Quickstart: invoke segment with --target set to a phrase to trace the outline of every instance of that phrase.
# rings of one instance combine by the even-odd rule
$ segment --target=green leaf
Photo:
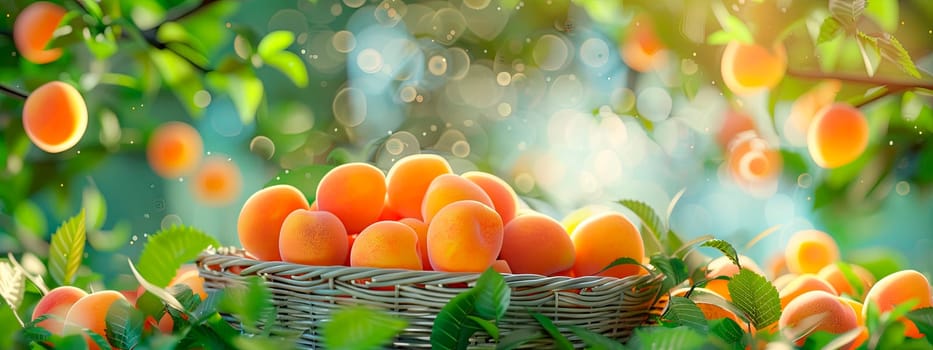
[[[674,328],[658,327],[644,327],[635,329],[633,337],[629,344],[629,347],[640,349],[681,349],[685,350],[690,349],[698,349],[702,347],[705,342],[706,337],[691,328],[682,326]]]
[[[26,200],[19,203],[13,213],[13,220],[20,230],[24,230],[34,237],[45,238],[47,228],[46,217],[39,206],[32,201]]]
[[[4,261],[0,261],[0,295],[6,303],[10,306],[14,313],[22,303],[25,290],[25,283],[26,279],[23,271],[17,268],[11,263]]]
[[[749,317],[751,322],[756,328],[761,329],[771,325],[779,319],[781,315],[781,305],[777,290],[766,278],[750,270],[743,268],[738,274],[734,275],[732,279],[728,284],[728,288],[731,295],[733,304],[745,313]]]
[[[65,222],[60,226],[52,236],[49,251],[49,272],[53,279],[60,285],[69,285],[74,282],[75,276],[83,258],[86,237],[85,226],[85,211],[82,209],[78,214]]]
[[[866,71],[869,76],[874,76],[877,66],[881,62],[877,55],[878,47],[877,39],[860,31],[856,31],[856,41],[860,54],[861,54]],[[869,51],[866,47],[867,46],[874,48],[874,52]]]
[[[662,255],[653,255],[650,259],[650,264],[659,270],[663,274],[666,276],[662,284],[662,290],[670,290],[689,278],[689,271],[684,261],[677,257],[669,257]]]
[[[700,245],[702,247],[710,247],[718,250],[721,252],[737,266],[740,268],[742,267],[738,258],[738,255],[735,249],[731,244],[726,241],[718,239],[712,239],[705,242]]]
[[[114,251],[124,246],[132,233],[132,226],[129,220],[118,221],[110,230],[90,230],[87,234],[88,243],[97,251],[108,252]]]
[[[175,226],[162,230],[150,236],[140,255],[138,262],[139,272],[146,280],[155,285],[161,287],[167,286],[182,265],[194,259],[205,249],[210,246],[219,246],[218,242],[212,237],[194,228],[186,226]]]
[[[103,60],[108,58],[117,52],[118,48],[117,42],[112,27],[107,27],[101,32],[95,34],[88,30],[83,31],[83,39],[90,52],[99,60]]]
[[[933,342],[933,306],[909,311],[905,316],[909,319],[914,322],[920,332],[925,335],[927,340]]]
[[[28,323],[21,331],[22,336],[28,341],[33,342],[42,342],[46,341],[52,337],[51,332],[42,327],[36,325],[43,320],[47,319],[52,315],[47,314],[41,316],[35,320]]]
[[[644,202],[626,199],[618,202],[633,212],[642,222],[642,226],[641,235],[646,246],[646,253],[651,254],[663,251],[664,247],[660,243],[662,240],[661,234],[669,231],[666,226],[659,217],[654,209]],[[648,249],[649,246],[655,246],[651,249]]]
[[[863,300],[864,293],[864,289],[863,284],[860,278],[853,270],[849,264],[839,260],[836,264],[840,271],[842,273],[848,284],[852,286],[855,293],[852,297],[856,300]]]
[[[255,337],[248,338],[244,337],[235,337],[232,342],[238,350],[257,350],[280,349],[290,349],[295,347],[295,343],[294,340],[273,338]]]
[[[900,345],[903,344],[905,338],[904,333],[906,329],[906,324],[899,322],[893,322],[895,323],[888,324],[878,338],[878,340],[876,349],[901,349]]]
[[[263,59],[264,63],[277,69],[287,76],[297,87],[306,87],[308,83],[308,74],[306,66],[299,56],[291,52],[284,51],[267,57]]]
[[[498,340],[500,335],[499,330],[496,324],[490,321],[476,316],[471,315],[466,317],[475,323],[475,324],[479,326],[488,334],[495,340]]]
[[[615,340],[607,337],[601,334],[596,333],[577,326],[570,326],[570,330],[584,342],[588,349],[593,350],[624,350],[625,348],[622,344]]]
[[[708,323],[703,313],[699,308],[692,300],[678,296],[671,297],[667,312],[665,313],[664,318],[672,322],[698,330],[705,333],[708,329]]]
[[[78,0],[83,7],[87,12],[89,14],[99,21],[103,16],[102,11],[98,3],[92,0]]]
[[[239,286],[232,288],[228,288],[218,306],[220,311],[232,313],[237,316],[245,329],[256,332],[261,321],[267,323],[275,317],[275,310],[272,301],[272,295],[262,278],[256,276],[252,276],[247,279],[247,284],[244,286]],[[266,330],[271,329],[266,326]]]
[[[167,288],[166,290],[176,298],[182,306],[185,311],[192,312],[200,305],[201,301],[200,296],[194,293],[190,287],[184,283],[180,283]]]
[[[146,280],[138,271],[132,261],[133,260],[128,259],[130,269],[137,281],[145,290],[164,302],[166,306],[182,311],[185,309],[178,300],[173,295],[163,288],[153,284]]]
[[[739,324],[732,319],[727,317],[709,321],[709,325],[710,333],[722,339],[728,344],[735,344],[741,342],[744,349],[744,332]]]
[[[435,319],[432,329],[430,340],[432,348],[441,349],[464,349],[469,343],[469,338],[479,329],[473,326],[468,317],[475,311],[476,296],[470,291],[460,293],[456,296],[442,308]]]
[[[266,59],[280,52],[290,46],[294,42],[295,38],[293,33],[289,31],[275,31],[266,35],[260,42],[257,49],[259,56],[265,60]]]
[[[820,27],[820,31],[817,40],[817,44],[821,44],[825,42],[833,40],[836,37],[842,32],[842,27],[838,20],[831,16],[828,16],[823,22]]]
[[[884,32],[881,36],[877,37],[877,43],[881,57],[888,61],[897,65],[902,71],[915,78],[920,79],[921,76],[917,68],[906,49],[901,44],[893,35]]]
[[[710,34],[707,38],[706,43],[710,45],[725,45],[732,41],[738,40],[732,33],[727,32],[723,30],[719,30]]]
[[[103,226],[106,220],[107,210],[105,199],[97,187],[92,183],[85,187],[82,194],[82,204],[84,209],[86,210],[87,220],[86,226],[90,231],[98,230]]]
[[[323,324],[322,332],[325,348],[332,349],[378,349],[389,342],[407,326],[407,321],[366,307],[354,306],[356,307],[347,307],[333,313],[329,321]]]
[[[511,332],[510,332],[500,339],[496,347],[497,350],[507,350],[514,349],[530,341],[543,338],[547,335],[538,328],[522,328]]]
[[[884,31],[891,33],[895,32],[900,24],[899,15],[900,6],[898,0],[871,0],[867,2],[865,14],[872,17],[881,26]]]
[[[84,329],[84,333],[89,337],[90,337],[93,342],[99,349],[104,350],[112,350],[113,348],[102,335],[98,334],[94,332],[89,329]]]
[[[722,3],[716,2],[712,6],[712,10],[714,15],[726,34],[724,35],[716,35],[724,39],[728,38],[727,42],[736,41],[743,43],[754,43],[754,37],[746,24],[739,18],[731,14],[727,8]],[[712,39],[712,35],[706,40],[710,41]]]
[[[195,94],[205,89],[199,75],[191,64],[180,57],[176,54],[166,50],[158,50],[152,49],[150,53],[151,60],[161,76],[163,80],[170,88],[186,109],[189,114],[196,117],[202,115],[203,111],[195,102]]]
[[[315,164],[295,169],[284,170],[275,176],[270,182],[266,183],[264,187],[267,187],[281,184],[285,184],[293,186],[300,190],[305,196],[308,201],[314,201],[316,197],[316,190],[321,179],[331,170],[336,166]]]
[[[866,4],[866,0],[829,0],[828,8],[832,15],[841,25],[849,30],[854,29],[859,18],[865,10]]]
[[[209,73],[208,78],[212,84],[228,92],[235,106],[244,125],[249,125],[254,121],[257,110],[262,100],[264,92],[262,81],[257,78],[253,70],[246,66],[242,66],[234,70],[225,73],[217,71]]]
[[[133,349],[140,343],[142,335],[144,322],[144,318],[143,314],[132,306],[129,302],[121,299],[111,305],[106,314],[106,336],[109,343],[119,349]]]
[[[475,295],[476,300],[475,305],[475,314],[480,317],[487,320],[500,320],[504,315],[508,308],[511,295],[511,289],[500,274],[491,268],[481,274],[472,290]]]
[[[573,349],[572,343],[564,336],[553,322],[552,320],[541,314],[537,313],[532,313],[532,316],[550,336],[554,341],[554,349],[569,350]]]

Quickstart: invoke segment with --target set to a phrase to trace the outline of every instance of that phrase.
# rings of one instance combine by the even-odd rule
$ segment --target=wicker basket
[[[325,267],[262,261],[247,258],[242,250],[232,248],[208,249],[196,260],[207,290],[218,290],[244,282],[247,276],[260,275],[270,288],[277,311],[277,319],[271,330],[272,334],[300,334],[297,347],[311,349],[322,347],[320,327],[332,311],[346,305],[365,305],[379,308],[406,319],[410,325],[393,341],[396,348],[430,348],[430,336],[434,318],[448,301],[474,284],[479,275],[474,273],[455,273],[332,266]],[[510,305],[503,319],[499,323],[501,334],[523,328],[533,327],[537,324],[529,312],[536,312],[551,318],[558,327],[577,326],[623,341],[629,337],[633,329],[649,320],[650,315],[661,315],[666,305],[656,302],[660,291],[661,276],[634,276],[621,279],[591,276],[575,278],[506,273],[505,280],[512,289]],[[477,345],[493,344],[481,331],[471,341]],[[552,344],[549,338],[528,342],[527,347],[538,348]],[[567,331],[568,338],[578,347],[583,347],[582,341]],[[240,327],[232,317],[226,317],[236,327]]]

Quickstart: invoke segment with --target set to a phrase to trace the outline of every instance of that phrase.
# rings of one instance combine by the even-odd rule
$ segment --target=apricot
[[[772,88],[778,84],[784,76],[787,66],[786,50],[780,45],[776,45],[770,50],[758,44],[749,44],[736,41],[728,43],[723,53],[721,63],[721,70],[723,81],[732,92],[738,95],[750,95],[762,90]]]
[[[428,255],[427,244],[427,240],[428,224],[420,220],[413,218],[403,218],[398,221],[409,226],[415,231],[418,237],[418,242],[419,254],[421,258],[423,271],[432,269]]]
[[[810,125],[807,134],[807,145],[810,154],[815,163],[821,167],[830,169],[839,167],[850,163],[855,160],[864,152],[868,145],[869,131],[868,121],[860,110],[844,103],[835,103],[822,109],[817,115]]]
[[[796,327],[804,320],[813,317],[817,318],[815,326],[797,341],[797,345],[803,345],[807,337],[814,332],[823,331],[838,335],[845,333],[859,326],[854,312],[852,308],[838,299],[835,295],[824,291],[811,291],[802,294],[790,301],[784,309],[779,321],[779,327],[786,332]]]
[[[363,230],[356,239],[350,254],[350,266],[357,267],[392,268],[415,270],[422,270],[422,261],[419,251],[417,234],[412,228],[405,224],[393,221],[381,221],[372,224]]]
[[[693,300],[698,307],[703,313],[706,320],[713,320],[725,318],[730,318],[745,329],[747,323],[740,318],[732,311],[721,306],[727,304],[727,300],[718,293],[706,288],[695,288],[692,295],[702,294],[706,294],[708,298]],[[681,288],[672,292],[672,296],[679,296],[683,297],[690,288]]]
[[[147,159],[154,172],[164,178],[175,178],[189,174],[195,169],[201,160],[203,149],[203,142],[198,130],[185,123],[172,121],[164,123],[153,131],[147,145]]]
[[[854,312],[856,317],[857,323],[862,330],[858,337],[854,341],[851,346],[852,350],[853,349],[859,348],[864,342],[868,340],[869,336],[864,317],[862,315],[863,304],[858,301],[853,300],[845,297],[838,297],[843,303],[852,308]]]
[[[502,179],[492,174],[479,171],[472,171],[461,174],[461,176],[477,185],[488,195],[492,202],[493,207],[502,219],[504,224],[508,224],[516,215],[518,208],[518,197],[514,190]]]
[[[746,113],[730,109],[726,113],[723,121],[716,136],[717,143],[725,150],[729,150],[729,144],[741,133],[750,131],[755,132],[755,121]]]
[[[785,257],[788,268],[790,272],[800,274],[808,273],[815,274],[819,272],[823,267],[834,263],[839,260],[840,255],[838,246],[833,238],[824,232],[817,230],[809,229],[796,232],[790,239],[785,250]]]
[[[106,316],[108,311],[112,304],[120,300],[126,301],[125,297],[120,292],[109,290],[105,290],[92,293],[79,299],[70,309],[67,314],[63,334],[82,334],[82,330],[86,328],[95,333],[100,335],[106,339]],[[95,342],[87,335],[83,334],[90,350],[98,350],[99,348]]]
[[[197,199],[203,203],[214,206],[220,206],[230,204],[239,197],[242,189],[242,178],[239,166],[223,157],[215,156],[207,158],[194,175],[194,179],[190,183],[191,190]]]
[[[781,275],[776,278],[772,281],[772,285],[774,285],[776,289],[780,291],[782,289],[788,285],[788,284],[799,276],[798,274],[790,273],[785,274]]]
[[[851,296],[855,296],[855,289],[842,272],[837,264],[829,264],[821,269],[817,275],[822,279],[834,287],[835,290],[841,295],[843,294]],[[854,274],[858,277],[861,289],[864,293],[874,284],[875,280],[871,272],[860,266],[850,264],[849,266]]]
[[[429,186],[422,201],[422,216],[425,222],[430,222],[434,215],[441,209],[447,205],[454,202],[464,200],[473,200],[484,204],[493,209],[493,204],[490,198],[479,186],[472,182],[457,175],[451,174],[442,174],[434,179]]]
[[[61,335],[63,330],[65,318],[70,308],[80,299],[87,295],[86,291],[70,286],[60,286],[50,291],[40,299],[33,310],[31,319],[34,320],[40,316],[48,314],[51,316],[43,321],[36,324],[54,334]]]
[[[574,246],[569,236],[561,225],[555,220],[547,216],[539,214],[530,214],[514,218],[511,222],[505,225],[502,248],[500,258],[506,261],[513,272],[519,274],[537,274],[547,276],[573,267],[575,256]]]
[[[933,290],[927,277],[915,270],[902,270],[883,277],[869,290],[865,297],[862,317],[867,319],[867,312],[872,307],[877,307],[880,312],[889,312],[898,305],[908,302],[912,300],[916,302],[912,310],[933,306]],[[901,321],[906,325],[905,335],[914,338],[919,338],[923,336],[912,321],[902,317]]]
[[[388,206],[386,202],[384,202],[383,209],[376,221],[398,221],[404,218],[401,214],[397,213],[395,210]]]
[[[575,251],[575,257],[573,269],[576,276],[599,275],[620,278],[639,274],[641,268],[636,265],[620,265],[601,272],[606,267],[618,258],[626,257],[641,261],[645,258],[644,244],[638,230],[626,217],[621,214],[613,212],[605,212],[593,216],[580,223],[571,234],[571,238]]]
[[[790,113],[784,125],[784,137],[792,144],[796,146],[802,146],[806,144],[807,133],[810,125],[817,114],[825,107],[833,103],[835,98],[841,87],[841,82],[837,80],[824,80],[796,99],[792,104]]]
[[[513,273],[507,261],[503,260],[495,260],[491,266],[493,270],[501,274],[511,274]]]
[[[732,177],[740,186],[753,189],[762,187],[766,184],[774,183],[781,173],[783,166],[783,160],[778,150],[770,145],[763,139],[751,132],[746,132],[735,137],[731,144],[728,156],[728,168]]]
[[[347,235],[348,247],[348,254],[347,254],[343,264],[345,266],[350,266],[350,256],[349,252],[352,251],[352,248],[358,235],[359,234],[354,234],[350,235]]]
[[[568,234],[571,234],[581,222],[596,214],[610,211],[609,207],[598,205],[586,205],[569,213],[561,220],[561,224],[565,229]]]
[[[22,57],[35,64],[44,64],[57,60],[63,53],[61,48],[46,48],[53,38],[54,34],[67,11],[62,7],[54,3],[39,1],[31,4],[22,10],[16,17],[13,30],[13,39],[16,47]]]
[[[498,214],[488,206],[480,202],[469,200],[465,200],[452,203],[441,209],[428,224],[427,241],[427,248],[430,262],[433,269],[437,271],[458,272],[482,272],[492,265],[499,255],[502,247],[503,239],[503,223]]]
[[[422,219],[422,202],[428,188],[434,179],[440,175],[452,173],[449,163],[441,156],[430,154],[420,154],[406,157],[399,160],[390,169],[386,176],[388,205],[404,217]]]
[[[342,265],[346,260],[349,249],[347,234],[343,224],[337,216],[329,212],[298,209],[290,213],[282,223],[278,242],[280,255],[283,261],[300,264],[322,266]],[[354,245],[360,244],[358,238]]]
[[[785,254],[781,252],[772,256],[772,257],[767,263],[769,276],[775,278],[779,276],[783,275],[789,272],[787,269],[786,258]]]
[[[337,216],[344,225],[348,233],[353,234],[357,233],[376,221],[383,211],[386,195],[386,181],[385,176],[381,170],[371,164],[357,162],[340,165],[330,171],[321,179],[316,192],[316,200],[319,210],[330,212]]]
[[[721,296],[726,300],[731,301],[731,295],[728,289],[728,280],[712,280],[714,277],[723,276],[731,277],[740,272],[739,267],[734,264],[729,258],[722,256],[712,260],[707,266],[707,271],[706,278],[710,279],[705,288]],[[747,269],[759,274],[763,274],[762,269],[750,258],[744,255],[738,255],[739,262],[743,268]]]
[[[59,153],[74,147],[81,139],[85,133],[88,123],[88,114],[86,104],[80,93],[71,85],[56,80],[45,84],[34,90],[26,99],[23,109],[23,125],[25,132],[32,143],[42,150],[49,153]]]
[[[797,277],[791,281],[779,291],[779,295],[782,308],[794,299],[807,292],[819,290],[833,294],[838,296],[838,292],[830,284],[813,274],[804,274]]]
[[[183,284],[189,287],[193,293],[199,296],[202,301],[208,297],[204,287],[204,279],[199,274],[198,270],[189,270],[178,275],[169,283],[168,288],[176,285]]]
[[[260,260],[273,261],[281,260],[279,249],[279,237],[283,222],[288,215],[294,211],[300,209],[308,210],[309,206],[305,196],[296,188],[290,185],[275,185],[258,190],[246,200],[239,214],[237,225],[238,236],[242,246],[250,254]]]
[[[639,16],[634,20],[627,36],[619,49],[623,62],[632,69],[639,72],[647,72],[656,69],[664,62],[666,55],[664,51],[665,47],[655,33],[652,23],[648,17],[644,16]]]

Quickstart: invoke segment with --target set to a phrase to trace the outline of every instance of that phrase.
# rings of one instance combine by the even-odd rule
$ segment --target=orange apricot
[[[561,224],[565,229],[568,234],[572,234],[572,233],[580,223],[593,215],[610,211],[609,207],[598,205],[586,205],[569,213],[561,220]]]
[[[790,113],[784,124],[784,137],[793,145],[798,146],[802,146],[806,144],[807,133],[810,125],[817,114],[825,107],[833,103],[835,98],[841,87],[841,82],[837,80],[826,80],[821,82],[796,99],[792,104]]]
[[[168,287],[170,287],[181,284],[188,286],[194,294],[199,296],[202,301],[208,297],[204,287],[204,279],[199,274],[198,270],[189,270],[179,274],[169,283]]]
[[[240,194],[242,187],[242,178],[239,166],[223,157],[217,156],[211,156],[206,159],[194,175],[194,179],[190,183],[191,189],[197,199],[203,203],[214,206],[219,206],[229,204],[235,200]]]
[[[857,323],[862,330],[858,337],[854,340],[850,348],[855,349],[859,348],[864,342],[868,340],[869,336],[864,317],[862,315],[863,304],[857,301],[844,297],[839,296],[838,299],[848,306],[852,308],[856,316]]]
[[[747,131],[735,137],[729,150],[727,162],[730,173],[737,184],[747,191],[769,193],[772,188],[776,191],[776,184],[783,167],[783,160],[778,150],[770,145],[763,139],[751,132]]]
[[[809,229],[796,232],[790,239],[785,250],[785,256],[787,265],[790,272],[800,274],[809,273],[816,274],[824,267],[838,261],[840,255],[838,246],[833,238],[824,232],[817,230]]]
[[[784,76],[787,66],[786,50],[779,44],[770,50],[760,45],[743,43],[736,41],[728,43],[723,53],[721,63],[721,70],[723,81],[732,92],[738,95],[750,95],[764,89],[769,89],[777,85]]]
[[[366,163],[357,162],[344,164],[332,169],[321,180],[316,191],[316,200],[319,210],[330,212],[337,216],[344,225],[348,233],[352,234],[357,233],[376,221],[382,213],[386,198],[386,179],[382,171],[374,166]]]
[[[425,222],[430,222],[434,215],[442,208],[451,203],[463,200],[473,200],[484,204],[493,209],[493,204],[490,198],[479,186],[472,182],[457,175],[451,174],[442,174],[433,180],[426,191],[422,203],[422,216]]]
[[[45,84],[36,89],[27,97],[23,109],[23,127],[30,141],[40,149],[49,153],[59,153],[74,147],[81,139],[85,133],[88,123],[88,114],[86,104],[80,93],[71,85],[56,80]]]
[[[513,273],[507,261],[505,260],[495,260],[491,266],[493,270],[501,274],[511,274]]]
[[[154,172],[164,178],[174,178],[188,174],[195,169],[201,160],[203,148],[203,141],[198,131],[190,125],[180,122],[166,122],[154,130],[147,144],[147,159]]]
[[[358,235],[359,234],[354,234],[350,235],[347,235],[348,247],[348,254],[347,254],[343,264],[345,266],[350,266],[350,256],[349,252],[352,251],[352,248]]]
[[[502,248],[500,254],[500,258],[506,261],[513,272],[519,274],[537,274],[547,276],[573,267],[575,256],[574,246],[569,236],[561,225],[555,220],[547,216],[539,214],[530,214],[514,218],[511,222],[505,225]]]
[[[773,255],[771,259],[769,260],[767,265],[769,274],[772,278],[776,278],[785,274],[789,272],[787,268],[786,260],[786,256],[781,251],[780,253]]]
[[[313,211],[300,209],[292,212],[282,222],[278,245],[282,260],[288,262],[309,265],[324,266],[341,265],[345,262],[349,250],[347,234],[343,224],[337,216],[329,212],[323,211]],[[359,245],[358,239],[353,245]]]
[[[855,296],[855,289],[845,276],[837,264],[829,264],[822,268],[817,275],[822,279],[834,287],[838,294],[843,295]],[[858,279],[861,286],[861,290],[866,291],[874,284],[875,280],[871,272],[860,266],[850,264],[849,266]]]
[[[50,317],[43,321],[36,324],[54,334],[61,335],[64,327],[64,321],[69,310],[77,301],[87,295],[86,291],[70,286],[60,286],[50,291],[40,299],[33,310],[31,319],[34,320],[40,316],[48,314]]]
[[[503,226],[502,221],[498,214],[488,206],[482,203],[470,200],[465,200],[452,203],[441,209],[428,224],[427,241],[427,247],[430,263],[434,270],[452,272],[482,272],[492,265],[499,255],[502,247],[503,239]]]
[[[281,260],[279,249],[279,237],[283,222],[288,215],[294,211],[300,209],[308,210],[309,206],[305,196],[296,188],[290,185],[274,185],[260,190],[249,197],[244,204],[238,217],[237,228],[239,239],[244,249],[258,259],[269,261],[277,261]]]
[[[605,212],[591,217],[580,223],[571,234],[571,238],[575,251],[575,257],[573,269],[576,276],[598,275],[620,278],[637,275],[641,269],[638,265],[620,265],[601,272],[606,267],[618,258],[627,257],[640,261],[645,257],[644,244],[637,228],[623,215],[615,212]]]
[[[860,110],[844,103],[836,103],[823,108],[817,115],[810,125],[807,134],[807,145],[810,154],[815,163],[821,167],[830,169],[839,167],[850,163],[858,158],[867,149],[869,134],[869,126],[867,120]]]
[[[746,113],[730,109],[725,113],[725,117],[716,136],[717,143],[725,150],[729,149],[729,144],[741,133],[755,130],[755,121]]]
[[[644,16],[639,16],[634,20],[627,36],[619,49],[623,62],[632,69],[639,72],[646,72],[658,68],[664,61],[666,57],[664,50],[665,46],[659,39],[655,33],[652,23],[648,17]]]
[[[350,254],[350,266],[359,267],[392,268],[415,270],[422,270],[422,262],[419,251],[417,233],[408,225],[394,221],[381,221],[372,224],[363,230],[356,239]]]
[[[100,335],[106,339],[106,316],[108,311],[112,304],[120,300],[127,301],[121,293],[110,290],[105,290],[92,293],[78,300],[70,309],[67,314],[63,334],[82,334],[82,329],[88,329],[93,332]],[[95,342],[87,335],[83,334],[90,350],[98,350],[99,348]]]
[[[852,308],[838,299],[835,295],[824,291],[811,291],[802,294],[793,300],[785,307],[779,320],[779,328],[786,332],[792,330],[801,331],[798,326],[804,326],[806,322],[815,322],[814,326],[797,340],[797,345],[803,345],[807,337],[814,332],[823,331],[838,335],[859,327],[856,316]]]
[[[772,285],[779,291],[788,285],[792,281],[801,275],[791,273],[786,273],[779,276],[772,281]]]
[[[703,313],[706,320],[713,320],[725,318],[730,318],[745,329],[747,323],[732,311],[722,306],[728,304],[728,301],[717,292],[704,288],[695,288],[692,295],[705,294],[705,298],[693,300],[698,307]],[[684,296],[691,288],[681,288],[672,292],[672,296]]]
[[[890,311],[899,305],[912,300],[916,302],[912,310],[933,306],[933,290],[927,277],[915,270],[902,270],[883,277],[869,290],[865,297],[862,316],[867,319],[867,313],[870,307],[877,307],[882,313]],[[905,335],[914,338],[919,338],[923,336],[912,321],[902,317],[901,321],[906,325]]]
[[[729,258],[722,256],[711,261],[707,266],[707,279],[711,279],[707,284],[705,288],[712,291],[721,296],[726,300],[731,301],[731,295],[728,289],[728,280],[712,280],[714,277],[723,276],[731,277],[740,272],[739,267],[734,264]],[[762,269],[750,258],[744,255],[738,255],[739,262],[743,268],[747,269],[759,274],[763,274]]]
[[[423,271],[432,269],[428,255],[427,240],[428,224],[420,220],[413,218],[403,218],[398,221],[409,226],[415,231],[418,237],[418,242],[419,254],[421,258]]]
[[[46,48],[53,38],[55,32],[67,12],[64,8],[56,4],[43,1],[39,1],[31,4],[24,9],[16,17],[13,30],[13,39],[19,53],[27,60],[36,64],[44,64],[57,60],[63,53],[61,48]]]
[[[477,185],[488,195],[492,202],[493,207],[502,219],[504,224],[508,224],[516,215],[518,208],[518,197],[514,190],[502,179],[492,174],[479,171],[472,171],[461,174],[461,176]]]
[[[390,207],[384,201],[383,209],[376,221],[398,221],[404,218],[403,216]]]
[[[406,157],[399,160],[390,169],[386,176],[388,205],[404,217],[422,219],[422,202],[428,188],[434,179],[440,175],[453,173],[449,164],[442,156],[430,154],[420,154]]]
[[[779,295],[782,308],[786,307],[789,302],[807,292],[818,290],[837,295],[839,294],[830,284],[813,274],[803,274],[791,281],[779,291]]]

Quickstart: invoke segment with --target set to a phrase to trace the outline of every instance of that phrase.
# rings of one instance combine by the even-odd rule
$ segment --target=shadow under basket
[[[260,261],[248,258],[243,250],[229,247],[205,250],[197,259],[198,268],[208,291],[244,284],[248,276],[260,276],[269,287],[276,310],[276,321],[270,330],[273,335],[299,335],[297,346],[304,349],[323,348],[321,325],[330,318],[330,313],[344,306],[358,305],[376,308],[407,320],[409,325],[390,344],[397,348],[430,348],[430,338],[434,318],[450,299],[474,286],[479,273],[457,273],[335,266],[311,266],[275,261]],[[577,326],[623,342],[629,338],[634,328],[651,321],[651,315],[660,315],[666,307],[665,302],[656,302],[661,289],[661,275],[644,275],[621,278],[591,276],[579,277],[550,277],[528,274],[504,274],[504,279],[511,289],[510,305],[504,317],[498,323],[501,337],[520,329],[538,327],[531,313],[539,313],[551,319],[576,347],[583,347],[584,343],[569,330],[569,326]],[[471,340],[473,345],[491,345],[495,342],[483,332],[478,332]],[[553,342],[547,337],[523,344],[528,348],[553,347]],[[224,318],[236,328],[240,328],[235,318],[225,314]]]

